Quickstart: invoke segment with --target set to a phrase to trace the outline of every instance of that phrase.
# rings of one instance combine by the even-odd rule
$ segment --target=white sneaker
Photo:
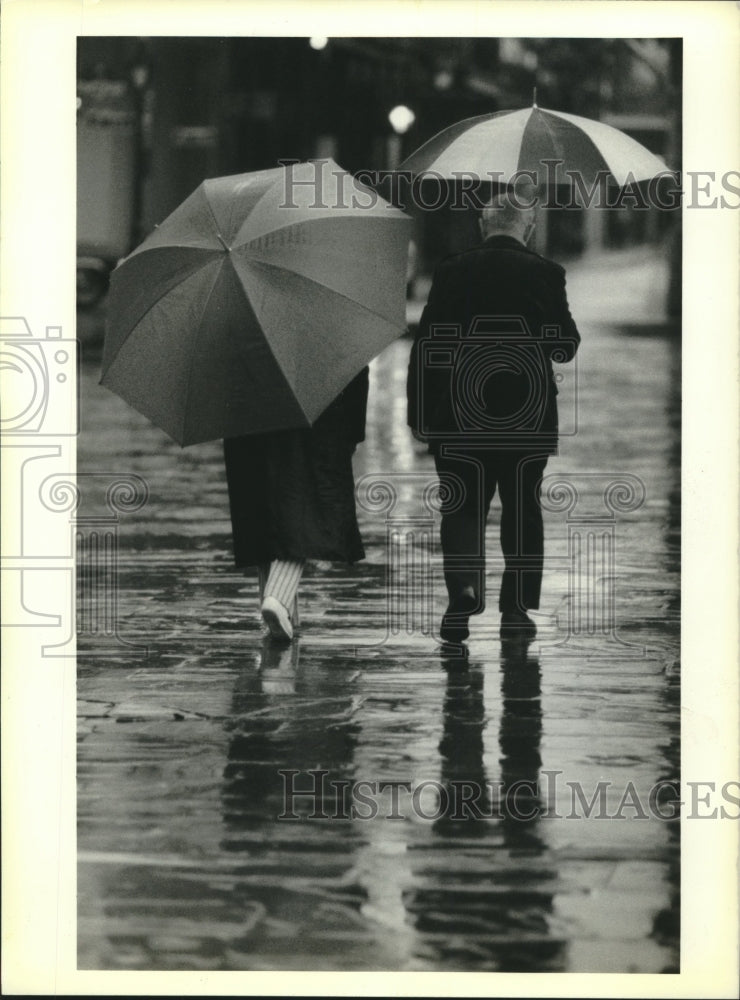
[[[291,641],[293,637],[293,628],[288,611],[275,597],[267,596],[262,603],[261,610],[262,616],[273,638],[285,641]]]

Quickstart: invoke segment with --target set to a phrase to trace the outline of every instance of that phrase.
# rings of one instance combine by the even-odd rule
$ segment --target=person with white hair
[[[482,244],[448,257],[438,265],[411,351],[407,384],[409,424],[416,438],[428,442],[442,487],[441,543],[449,602],[439,630],[442,641],[460,643],[469,637],[468,617],[485,609],[485,537],[487,514],[497,489],[501,504],[500,538],[505,565],[499,595],[502,637],[534,638],[537,625],[527,612],[539,608],[544,556],[544,537],[539,488],[548,457],[558,451],[557,389],[551,363],[571,361],[581,340],[567,302],[564,268],[527,248],[537,219],[533,194],[520,188],[496,195],[483,207],[479,221]]]

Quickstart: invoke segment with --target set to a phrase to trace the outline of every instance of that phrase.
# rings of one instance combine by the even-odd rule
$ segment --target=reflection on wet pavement
[[[303,589],[300,639],[287,648],[266,642],[256,617],[256,581],[232,570],[225,485],[219,443],[182,451],[98,385],[95,357],[83,364],[79,472],[135,473],[146,480],[151,495],[141,510],[119,518],[117,635],[84,625],[79,640],[79,968],[170,970],[384,970],[554,972],[669,972],[678,968],[679,826],[649,808],[651,788],[679,778],[678,628],[679,624],[678,369],[675,343],[660,337],[623,337],[617,329],[595,328],[586,334],[579,375],[578,430],[547,469],[560,474],[633,474],[645,484],[645,504],[614,519],[616,629],[572,639],[566,628],[573,584],[565,513],[547,514],[547,561],[538,639],[528,647],[499,641],[495,599],[474,625],[467,650],[451,656],[424,627],[424,611],[392,604],[435,514],[417,505],[433,475],[429,458],[405,431],[403,392],[408,341],[399,341],[373,365],[368,441],[358,450],[355,474],[391,480],[396,497],[394,510],[369,505],[359,511],[369,559],[358,567],[310,566]],[[445,603],[436,548],[429,557],[429,621],[435,625]],[[495,598],[499,573],[496,512],[491,513],[488,582]],[[81,587],[93,586],[81,567]]]

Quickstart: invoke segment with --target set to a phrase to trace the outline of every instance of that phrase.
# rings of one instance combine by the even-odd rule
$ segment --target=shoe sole
[[[293,637],[292,629],[289,633],[283,626],[278,615],[272,610],[268,608],[262,610],[262,616],[273,638],[280,639],[286,641],[291,641]]]
[[[532,641],[536,636],[537,632],[536,627],[527,627],[512,625],[501,626],[499,630],[499,636],[501,639],[516,640],[525,640]]]
[[[468,617],[465,613],[461,612],[452,613],[448,611],[443,616],[440,626],[440,638],[444,641],[458,642],[467,639],[469,635]]]
[[[440,630],[440,640],[442,644],[461,645],[466,642],[469,637],[469,632],[468,630],[452,633]]]

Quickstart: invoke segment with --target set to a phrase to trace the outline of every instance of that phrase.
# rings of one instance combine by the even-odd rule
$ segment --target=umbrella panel
[[[182,445],[242,434],[262,431],[309,424],[269,346],[230,262],[224,259],[210,263],[159,299],[128,337],[125,347],[106,371],[103,382]]]
[[[190,247],[198,249],[222,250],[222,245],[217,237],[218,227],[203,184],[201,184],[166,218],[145,239],[126,259],[123,263],[127,263],[138,255],[151,250],[156,247]]]
[[[385,320],[352,300],[300,275],[251,260],[248,265],[237,268],[261,328],[303,411],[311,423],[361,369],[400,334],[396,323]]]
[[[363,185],[331,160],[297,164],[288,167],[246,215],[232,245],[237,247],[280,230],[309,222],[314,224],[350,218],[362,218],[364,223],[371,218],[404,223],[404,217],[398,209],[388,204],[371,189]]]
[[[145,253],[132,255],[112,273],[108,304],[108,314],[102,364],[103,371],[107,370],[131,331],[157,302],[177,286],[210,263],[218,263],[223,257],[222,251],[204,250],[191,247],[158,247]]]
[[[466,130],[460,133],[452,143],[438,142],[439,151],[430,166],[419,168],[433,170],[446,177],[456,173],[472,171],[485,181],[493,179],[492,172],[503,175],[507,179],[519,169],[520,153],[528,115],[526,111],[498,115],[494,118],[487,116],[481,120],[472,119],[473,124]]]
[[[444,129],[428,140],[403,161],[399,167],[399,171],[407,171],[412,174],[416,174],[422,171],[430,169],[429,165],[437,159],[443,151],[453,144],[453,142],[477,124],[487,122],[499,117],[510,115],[510,111],[503,111],[490,114],[464,119]],[[466,169],[474,169],[472,166]]]
[[[325,218],[316,223],[304,222],[270,233],[234,250],[232,256],[234,264],[260,262],[300,275],[352,300],[401,329],[405,324],[405,279],[408,237],[407,220],[367,217],[358,222],[357,215],[337,218]]]
[[[547,114],[548,120],[558,119],[558,127],[562,128],[560,121],[568,123],[591,143],[603,163],[620,186],[625,184],[630,180],[647,180],[667,171],[668,167],[662,160],[640,143],[620,130],[601,122],[561,112]],[[568,141],[570,146],[571,140],[569,136]]]
[[[280,183],[284,172],[281,167],[247,174],[236,175],[207,179],[200,187],[208,204],[211,215],[211,227],[222,236],[227,245],[231,246],[239,242],[239,231],[245,219],[252,215],[268,193],[273,191]]]
[[[561,176],[563,183],[569,183],[568,178],[560,170],[576,171],[586,182],[593,183],[599,172],[608,170],[608,164],[592,140],[580,128],[555,116],[538,110],[532,113],[524,130],[518,165],[519,170],[534,171],[538,176],[538,182],[542,183],[550,177],[544,164],[545,160],[562,160],[562,166],[554,176]]]

